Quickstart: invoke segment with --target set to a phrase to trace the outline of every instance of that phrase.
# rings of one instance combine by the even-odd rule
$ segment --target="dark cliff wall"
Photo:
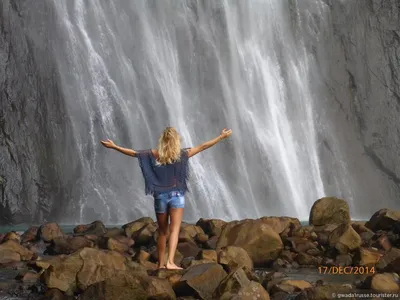
[[[328,32],[319,46],[323,48],[318,59],[322,77],[325,81],[327,94],[326,100],[321,100],[327,111],[335,137],[335,142],[338,143],[352,178],[348,179],[350,187],[354,187],[353,192],[355,210],[362,215],[369,215],[372,208],[378,209],[384,206],[398,208],[400,203],[400,80],[400,0],[350,0],[346,1],[326,0],[325,3],[329,6],[330,18],[320,22],[327,22]]]
[[[74,147],[73,142],[69,137],[69,122],[64,113],[63,100],[57,80],[58,76],[48,42],[56,37],[50,35],[48,29],[54,21],[52,12],[45,1],[23,1],[5,0],[0,2],[0,193],[0,224],[41,221],[57,216],[68,203],[68,183],[62,181],[74,171],[64,167],[68,160],[66,147]],[[36,20],[43,20],[39,25]]]

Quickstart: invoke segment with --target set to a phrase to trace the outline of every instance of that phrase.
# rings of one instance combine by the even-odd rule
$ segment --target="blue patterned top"
[[[188,192],[187,181],[189,176],[188,159],[189,158],[186,149],[181,150],[180,160],[172,164],[160,165],[156,165],[156,160],[150,148],[149,150],[143,150],[137,151],[136,157],[138,158],[140,167],[145,181],[145,193],[147,194],[156,195],[157,193],[161,193],[173,191],[179,191],[183,193]]]

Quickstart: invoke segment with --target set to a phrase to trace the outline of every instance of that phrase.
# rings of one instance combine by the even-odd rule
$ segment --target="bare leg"
[[[168,214],[166,213],[156,213],[158,225],[158,237],[157,241],[158,257],[158,262],[157,267],[160,268],[165,268],[165,259],[166,245],[168,230]]]
[[[170,235],[168,249],[168,259],[167,266],[166,264],[167,269],[183,269],[179,267],[174,263],[174,257],[175,255],[178,242],[178,238],[181,224],[184,210],[183,208],[172,208],[169,210],[170,218]]]

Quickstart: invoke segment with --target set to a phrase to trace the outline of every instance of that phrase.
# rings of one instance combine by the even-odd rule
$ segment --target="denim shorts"
[[[156,195],[154,195],[154,204],[155,212],[158,213],[167,213],[169,208],[184,208],[185,201],[183,193],[178,191],[174,191],[170,192],[160,193]]]

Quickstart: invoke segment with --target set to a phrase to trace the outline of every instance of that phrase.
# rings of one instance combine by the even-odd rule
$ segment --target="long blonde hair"
[[[172,127],[166,127],[159,139],[158,146],[158,153],[157,164],[161,165],[170,164],[180,160],[181,144],[180,137],[176,129]]]

